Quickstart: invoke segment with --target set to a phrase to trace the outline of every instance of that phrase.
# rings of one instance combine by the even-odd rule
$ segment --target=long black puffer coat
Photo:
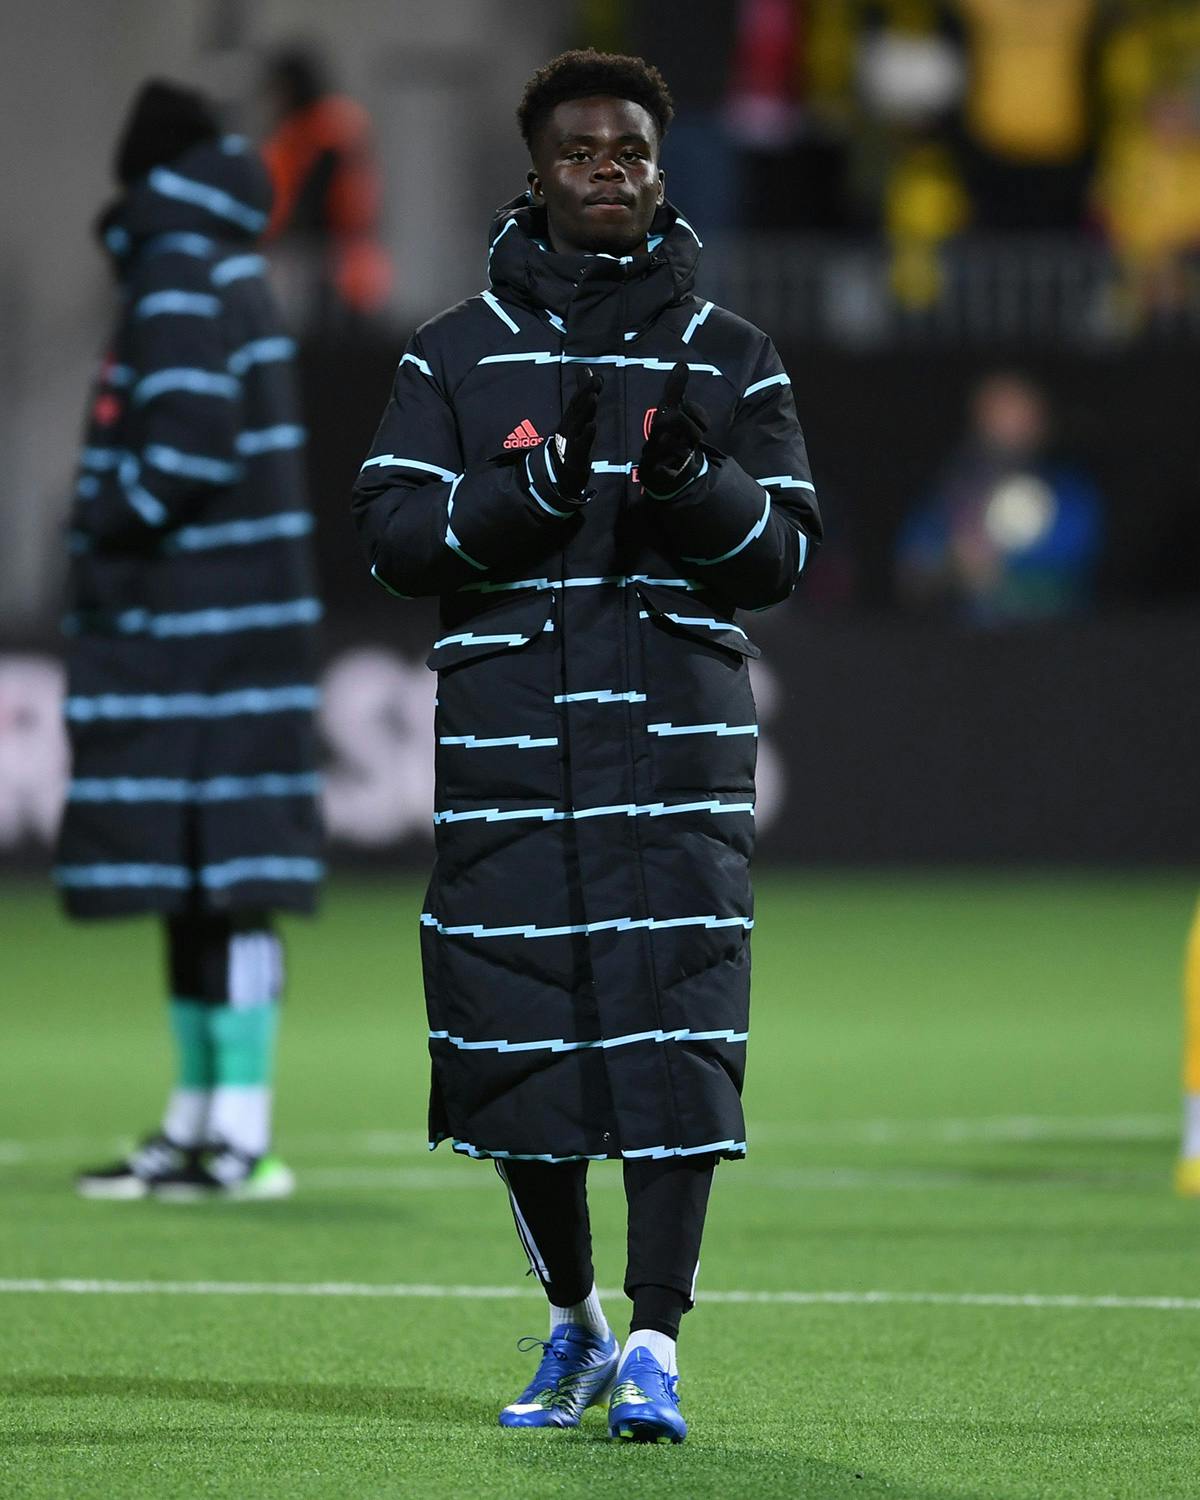
[[[431,1137],[469,1155],[549,1160],[745,1152],[741,1091],[748,1029],[754,774],[757,727],[746,661],[758,653],[734,611],[763,609],[788,597],[821,524],[786,373],[764,333],[691,294],[700,245],[692,228],[667,205],[657,215],[647,256],[621,259],[551,253],[543,213],[519,199],[492,225],[490,287],[420,328],[401,359],[391,399],[355,491],[355,512],[376,579],[399,596],[440,595],[441,628],[427,664],[438,672],[436,865],[421,921],[432,1060]],[[707,470],[679,499],[655,502],[640,491],[635,464],[669,370],[681,359],[691,367],[687,394],[709,413]],[[592,467],[595,495],[579,515],[562,515],[527,472],[580,378],[574,366],[589,366],[604,378]]]
[[[314,625],[320,613],[313,581],[291,342],[282,332],[254,242],[266,221],[270,188],[261,160],[237,137],[196,147],[135,184],[107,221],[105,239],[117,263],[122,309],[93,397],[72,515],[67,717],[74,762],[56,872],[69,911],[82,917],[160,911],[311,907],[321,870],[316,788]]]

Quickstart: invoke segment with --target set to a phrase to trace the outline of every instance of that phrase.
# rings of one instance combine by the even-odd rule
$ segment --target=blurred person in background
[[[735,608],[762,609],[788,598],[821,527],[787,373],[765,334],[693,292],[701,245],[693,226],[666,200],[658,153],[673,112],[664,78],[639,57],[566,52],[532,76],[517,114],[532,160],[528,189],[496,214],[487,255],[491,287],[426,323],[407,346],[353,504],[373,577],[397,597],[440,596],[441,630],[428,662],[438,672],[436,864],[421,922],[432,1070],[430,1141],[498,1164],[522,1242],[550,1301],[548,1335],[534,1380],[499,1416],[503,1427],[575,1428],[587,1406],[607,1401],[610,1435],[629,1440],[682,1442],[687,1430],[678,1403],[676,1337],[694,1296],[705,1213],[717,1159],[746,1153],[741,1091],[748,1031],[751,823],[757,729],[746,661],[759,653],[733,619]],[[589,1161],[622,1159],[628,1210],[627,1292],[634,1306],[622,1353],[596,1292],[585,1184]]]
[[[965,26],[969,66],[964,112],[967,181],[972,201],[974,227],[985,230],[1072,230],[1083,225],[1091,158],[1090,60],[1098,9],[1097,0],[956,0]]]
[[[1180,1157],[1176,1170],[1175,1187],[1181,1196],[1200,1197],[1200,907],[1198,905],[1189,935],[1184,970],[1184,1054],[1183,1080],[1184,1096],[1184,1120]]]
[[[177,1070],[160,1129],[121,1161],[80,1174],[77,1188],[88,1197],[280,1197],[292,1190],[291,1172],[270,1152],[273,1062],[284,959],[272,912],[311,909],[320,875],[314,732],[314,599],[290,341],[282,335],[255,245],[266,223],[271,190],[261,161],[242,138],[222,135],[213,107],[201,94],[153,81],[136,97],[117,145],[115,171],[121,192],[99,224],[121,290],[117,323],[92,398],[70,527],[71,559],[66,712],[73,764],[55,874],[71,917],[93,919],[152,913],[162,919]]]
[[[1057,615],[1088,607],[1092,600],[1103,531],[1102,503],[1094,485],[1080,469],[1048,456],[1051,420],[1047,399],[1037,385],[1015,374],[995,374],[982,381],[970,400],[970,431],[931,496],[902,526],[897,545],[897,591],[902,604],[918,612],[948,611],[975,622],[990,623]]]
[[[1186,307],[1194,300],[1200,278],[1200,7],[1191,0],[1125,0],[1102,47],[1098,79],[1105,116],[1093,205],[1119,256],[1122,272],[1113,309],[1115,327],[1135,331],[1149,316]]]
[[[387,305],[393,271],[379,232],[382,192],[368,117],[361,105],[330,89],[316,53],[301,47],[288,47],[268,59],[264,86],[275,129],[261,147],[274,187],[274,202],[266,233],[276,277],[289,314],[298,329],[346,334],[347,322],[379,315]]]

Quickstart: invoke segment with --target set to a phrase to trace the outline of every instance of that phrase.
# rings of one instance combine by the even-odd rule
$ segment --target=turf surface
[[[682,1395],[693,1433],[682,1449],[612,1446],[595,1411],[577,1433],[501,1433],[494,1417],[532,1369],[514,1342],[544,1325],[536,1295],[494,1298],[32,1293],[0,1291],[0,1495],[13,1496],[783,1497],[1184,1497],[1200,1493],[1196,1376],[1200,1310],[1050,1305],[702,1303],[684,1327]],[[1178,1058],[1178,969],[1194,889],[1184,878],[761,877],[748,1105],[751,1159],[719,1169],[700,1289],[1195,1298],[1200,1206],[1170,1196]],[[120,1133],[154,1125],[168,1065],[153,928],[142,922],[71,930],[39,887],[0,886],[4,1032],[0,1127],[0,1285],[22,1279],[520,1287],[523,1264],[502,1194],[487,1165],[425,1152],[423,1025],[415,958],[416,885],[337,883],[319,922],[290,927],[293,981],[282,1045],[278,1146],[302,1176],[290,1203],[196,1207],[79,1202],[68,1189],[71,1167],[103,1157]],[[593,1167],[593,1208],[601,1279],[619,1285],[622,1261],[620,1172]]]

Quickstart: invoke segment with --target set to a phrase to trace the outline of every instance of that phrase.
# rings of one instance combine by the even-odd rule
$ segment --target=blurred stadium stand
[[[1200,429],[1193,412],[1200,325],[1200,6],[1187,0],[597,0],[550,6],[531,0],[341,0],[125,0],[118,23],[111,8],[46,0],[9,18],[0,69],[13,126],[2,170],[13,215],[0,261],[0,310],[5,330],[0,563],[0,852],[43,860],[64,769],[56,729],[55,613],[63,557],[59,539],[81,407],[112,295],[89,226],[106,193],[112,133],[128,95],[150,71],[201,84],[229,102],[232,120],[260,140],[270,128],[258,83],[266,54],[300,38],[323,53],[336,86],[367,109],[384,180],[380,233],[396,272],[386,310],[352,329],[315,328],[301,354],[328,617],[327,724],[330,826],[342,851],[426,856],[429,770],[428,606],[398,606],[367,581],[347,519],[347,495],[409,329],[446,304],[479,290],[488,211],[523,181],[526,164],[511,114],[527,73],[562,47],[583,43],[644,53],[667,73],[680,109],[665,155],[670,190],[707,237],[703,290],[772,332],[791,373],[831,534],[801,598],[750,623],[763,648],[763,856],[792,860],[1194,861],[1200,853],[1200,805],[1192,796],[1200,651]],[[962,439],[970,390],[995,370],[1017,370],[1043,388],[1055,412],[1053,443],[1094,480],[1104,508],[1104,545],[1093,605],[1064,617],[989,628],[902,614],[893,587],[896,539]]]

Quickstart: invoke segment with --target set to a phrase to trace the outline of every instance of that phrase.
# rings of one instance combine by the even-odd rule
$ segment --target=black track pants
[[[703,1155],[662,1160],[626,1160],[623,1165],[628,1214],[628,1253],[624,1290],[634,1303],[631,1329],[654,1329],[676,1338],[682,1314],[692,1306],[705,1216],[716,1157]],[[594,1283],[586,1186],[588,1162],[550,1163],[508,1161],[495,1163],[508,1188],[516,1226],[532,1267],[555,1307],[568,1307],[585,1299]]]

